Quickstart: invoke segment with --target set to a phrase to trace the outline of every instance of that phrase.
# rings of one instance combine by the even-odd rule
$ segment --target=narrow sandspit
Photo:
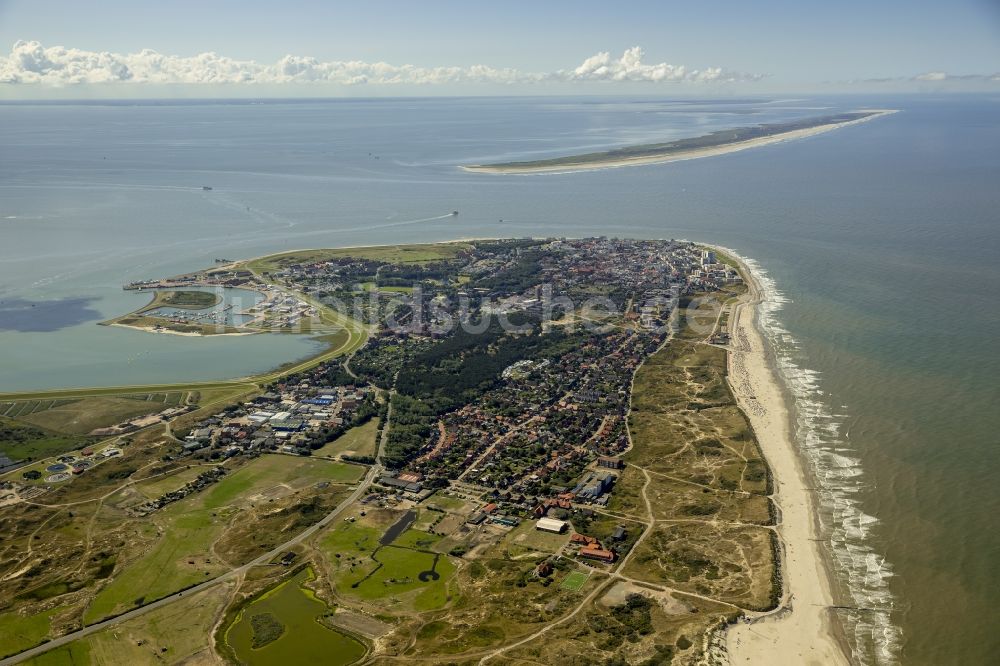
[[[778,608],[770,613],[755,614],[727,630],[726,643],[730,661],[734,666],[745,664],[762,665],[795,664],[835,665],[850,663],[845,648],[836,638],[832,606],[831,580],[820,549],[816,504],[795,444],[786,399],[769,359],[764,339],[755,325],[756,308],[762,297],[760,286],[746,265],[741,263],[740,270],[748,280],[750,294],[734,310],[730,322],[732,341],[729,353],[729,381],[738,403],[749,418],[774,477],[774,500],[778,508],[783,594]]]
[[[258,332],[246,331],[223,333],[216,333],[208,334],[193,332],[177,331],[162,327],[158,329],[152,326],[143,326],[115,323],[111,323],[106,325],[153,333],[182,336],[187,337],[210,337],[229,336],[227,337],[254,335]]]
[[[606,154],[589,154],[537,161],[461,166],[466,171],[481,173],[523,175],[549,173],[563,173],[663,163],[717,156],[744,150],[813,136],[833,130],[858,124],[897,112],[890,109],[869,109],[855,112],[868,114],[854,120],[834,122],[781,132],[746,140],[740,140],[722,144],[678,149],[669,147],[646,154],[631,156],[620,156],[621,150],[610,151]],[[646,145],[622,149],[623,151],[640,150]],[[694,139],[686,139],[679,142],[688,142]]]

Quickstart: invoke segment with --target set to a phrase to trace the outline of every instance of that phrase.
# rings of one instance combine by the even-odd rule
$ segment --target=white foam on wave
[[[805,354],[793,336],[780,323],[777,314],[789,300],[777,289],[774,280],[754,261],[723,247],[727,252],[743,261],[753,273],[762,291],[758,322],[774,353],[779,375],[791,394],[796,443],[816,481],[815,490],[818,498],[822,535],[829,547],[836,577],[844,582],[854,610],[847,611],[847,628],[854,652],[852,661],[866,665],[897,664],[902,634],[891,618],[894,600],[887,583],[893,574],[891,564],[870,545],[868,538],[879,519],[862,511],[858,497],[865,484],[861,461],[843,433],[844,414],[837,414],[825,398],[831,397],[820,388],[821,373],[804,366]]]

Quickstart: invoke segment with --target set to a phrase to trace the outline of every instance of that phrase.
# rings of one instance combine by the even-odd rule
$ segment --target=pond
[[[326,604],[315,596],[304,584],[315,577],[310,568],[306,568],[290,579],[267,592],[244,608],[226,632],[225,641],[233,650],[239,662],[251,666],[284,666],[290,664],[324,664],[332,666],[345,666],[361,659],[368,651],[361,642],[348,635],[326,627],[318,619],[329,611]]]
[[[388,545],[394,542],[397,537],[407,530],[417,517],[417,512],[413,511],[408,511],[384,533],[380,540],[380,545]]]

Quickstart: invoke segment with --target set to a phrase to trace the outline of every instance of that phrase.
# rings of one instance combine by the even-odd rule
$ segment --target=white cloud
[[[943,71],[931,71],[911,76],[870,78],[858,80],[852,80],[845,82],[851,84],[885,84],[930,83],[1000,83],[1000,73],[988,74],[950,74]]]
[[[62,85],[121,82],[160,84],[248,84],[322,83],[345,85],[375,84],[380,85],[414,84],[418,85],[484,83],[505,84],[562,81],[727,82],[758,79],[762,76],[728,72],[720,68],[690,69],[682,65],[642,63],[643,51],[638,47],[628,49],[618,60],[603,52],[588,58],[578,68],[548,73],[534,73],[482,65],[462,67],[424,67],[355,61],[320,61],[315,58],[287,55],[273,64],[262,64],[252,60],[237,60],[209,52],[189,57],[165,55],[149,49],[129,54],[88,51],[60,46],[46,47],[35,41],[17,41],[7,57],[0,56],[0,83]]]
[[[915,81],[934,82],[957,81],[1000,82],[1000,73],[990,74],[951,74],[941,71],[934,71],[917,75],[912,79]]]
[[[609,52],[602,52],[588,58],[577,68],[568,73],[561,73],[562,77],[574,80],[638,81],[658,82],[683,81],[705,82],[712,81],[730,82],[745,80],[759,80],[764,76],[725,71],[717,67],[711,67],[701,70],[688,68],[682,65],[672,65],[667,63],[647,64],[642,62],[644,51],[637,46],[626,50],[620,58],[614,60]]]

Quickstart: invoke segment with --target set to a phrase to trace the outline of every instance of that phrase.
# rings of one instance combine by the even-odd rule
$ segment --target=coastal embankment
[[[849,664],[849,649],[839,637],[832,607],[831,575],[821,551],[817,501],[812,492],[804,463],[796,446],[789,405],[772,362],[767,344],[755,323],[764,295],[758,279],[745,262],[737,260],[749,287],[748,295],[735,307],[730,319],[729,382],[738,403],[751,422],[774,477],[774,500],[779,516],[777,530],[780,538],[783,592],[780,604],[774,611],[738,623],[726,631],[726,647],[732,664]]]
[[[743,132],[735,130],[662,144],[635,146],[598,153],[591,153],[543,160],[479,165],[468,165],[460,167],[466,171],[482,173],[523,175],[547,173],[568,173],[589,170],[615,168],[670,162],[716,156],[817,135],[833,130],[854,125],[897,112],[889,109],[873,109],[855,112],[859,117],[849,120],[841,120],[770,133],[744,140],[738,139],[721,142],[715,134],[738,136]]]

